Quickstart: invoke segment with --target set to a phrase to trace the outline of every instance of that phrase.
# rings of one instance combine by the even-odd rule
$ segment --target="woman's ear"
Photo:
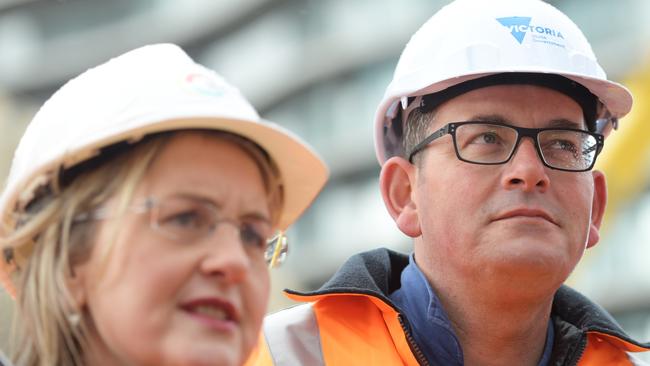
[[[86,275],[86,263],[80,265],[76,265],[71,268],[69,273],[66,279],[66,283],[68,290],[77,309],[81,309],[85,306],[87,301],[85,281]]]
[[[604,174],[599,171],[593,171],[592,173],[594,181],[594,188],[591,217],[587,243],[587,248],[595,246],[598,242],[600,238],[599,230],[604,216],[607,198],[606,180]]]
[[[410,237],[417,237],[421,235],[421,231],[418,216],[417,207],[412,197],[412,188],[415,183],[415,167],[403,158],[399,157],[392,157],[383,164],[380,175],[380,189],[386,208],[398,227],[402,232]]]

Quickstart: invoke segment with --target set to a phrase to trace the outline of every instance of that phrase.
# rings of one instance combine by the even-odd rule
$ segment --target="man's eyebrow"
[[[554,119],[549,122],[548,127],[553,128],[563,128],[580,129],[584,129],[584,127],[582,123],[580,123],[566,119],[562,118],[558,118],[560,119]]]
[[[545,128],[567,128],[584,130],[584,124],[577,122],[564,118],[557,118],[549,121]],[[492,122],[509,124],[513,124],[511,120],[501,115],[497,114],[488,114],[486,115],[476,115],[471,118],[472,121],[488,122]]]
[[[488,114],[484,115],[482,114],[480,115],[474,115],[470,120],[474,121],[487,122],[494,122],[498,123],[511,124],[510,120],[501,115],[495,114]]]

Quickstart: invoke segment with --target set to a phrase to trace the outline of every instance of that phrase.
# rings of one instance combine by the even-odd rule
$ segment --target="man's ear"
[[[607,198],[606,180],[603,173],[599,171],[593,171],[592,173],[594,181],[594,190],[592,208],[591,219],[587,243],[587,248],[595,246],[598,242],[600,238],[599,229],[600,229],[605,210]]]
[[[406,160],[400,157],[392,157],[383,164],[380,175],[380,188],[383,200],[389,213],[401,231],[410,237],[417,237],[421,235],[421,231],[416,203],[413,200],[413,188],[415,185],[416,172],[415,167]]]

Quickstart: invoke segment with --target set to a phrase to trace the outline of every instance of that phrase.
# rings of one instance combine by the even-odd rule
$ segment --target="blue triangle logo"
[[[532,17],[505,17],[503,18],[497,18],[496,20],[500,22],[503,26],[509,29],[513,37],[521,44],[529,28]]]

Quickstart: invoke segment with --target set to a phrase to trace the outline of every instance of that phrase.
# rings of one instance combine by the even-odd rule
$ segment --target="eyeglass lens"
[[[255,218],[244,220],[234,220],[220,217],[218,208],[209,202],[199,199],[181,196],[167,198],[158,203],[155,208],[153,218],[153,226],[167,236],[173,239],[190,242],[198,240],[210,234],[218,224],[227,222],[235,225],[238,229],[241,242],[246,246],[255,247],[265,250],[267,246],[267,240],[271,238],[273,234],[271,226],[266,220]]]
[[[455,141],[457,152],[462,159],[471,162],[483,164],[494,164],[503,163],[509,160],[516,147],[519,133],[513,128],[506,126],[483,123],[458,124],[455,133]],[[576,170],[588,169],[593,163],[597,152],[597,141],[595,137],[585,132],[557,129],[559,130],[543,130],[538,133],[536,143],[546,164],[559,169]]]

